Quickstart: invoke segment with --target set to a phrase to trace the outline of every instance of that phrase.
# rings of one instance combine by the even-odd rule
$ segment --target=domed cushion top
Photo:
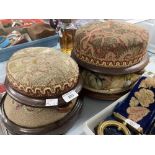
[[[79,70],[78,66],[74,60],[67,55],[57,51],[51,48],[39,47],[35,47],[33,48],[29,48],[23,49],[17,52],[12,56],[8,62],[7,67],[7,78],[11,87],[22,94],[32,97],[36,98],[39,97],[54,97],[67,92],[73,88],[77,83],[78,82]]]
[[[76,99],[73,100],[71,104],[70,102],[69,108],[64,111],[60,109],[42,108],[36,108],[28,106],[26,106],[17,102],[14,100],[8,95],[7,95],[4,102],[4,109],[5,113],[9,120],[16,124],[21,126],[24,127],[28,127],[32,128],[44,126],[55,122],[60,120],[64,118],[68,113],[72,111],[73,108],[76,104]]]
[[[108,21],[104,22],[98,22],[86,25],[80,28],[76,31],[74,49],[74,53],[77,58],[86,63],[91,65],[103,67],[108,68],[123,68],[132,66],[138,63],[143,59],[146,54],[146,50],[148,42],[149,36],[147,31],[141,27],[133,24],[126,23],[126,22],[111,21]]]

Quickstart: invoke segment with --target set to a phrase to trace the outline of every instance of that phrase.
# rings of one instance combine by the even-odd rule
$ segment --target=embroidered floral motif
[[[131,66],[140,62],[144,57],[146,53],[146,49],[148,42],[148,37],[149,39],[148,33],[142,28],[129,23],[112,21],[108,21],[106,22],[99,22],[91,24],[89,24],[77,30],[75,37],[75,55],[84,62],[93,64],[97,66],[109,67],[113,67],[117,68],[122,67],[126,67]],[[112,62],[108,62],[112,59],[113,60],[112,65],[110,63]]]
[[[79,76],[79,70],[78,66],[75,61],[68,56],[62,53],[58,52],[51,48],[36,47],[34,48],[29,48],[23,49],[13,55],[8,62],[7,67],[7,79],[9,80],[10,86],[11,86],[17,91],[25,95],[33,97],[49,97],[58,95],[70,90],[71,89],[77,84]]]
[[[128,118],[136,122],[137,122],[143,119],[143,117],[145,117],[150,111],[150,110],[144,107],[128,107],[127,112],[129,114]]]

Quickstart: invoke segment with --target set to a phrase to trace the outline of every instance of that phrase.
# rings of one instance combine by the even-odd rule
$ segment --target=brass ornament
[[[117,127],[118,130],[123,132],[124,135],[131,135],[131,134],[128,128],[123,124],[117,121],[111,120],[107,121],[105,121],[99,124],[98,128],[97,129],[97,134],[100,135],[104,135],[104,132],[106,128],[112,126]]]

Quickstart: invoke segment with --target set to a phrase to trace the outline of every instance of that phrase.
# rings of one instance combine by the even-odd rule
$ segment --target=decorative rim
[[[117,127],[118,131],[122,131],[124,135],[131,135],[130,130],[123,124],[117,121],[111,120],[107,121],[105,121],[99,124],[98,128],[97,129],[97,134],[100,135],[105,135],[105,133],[104,132],[107,127],[111,127],[112,126]]]
[[[96,99],[102,100],[113,101],[118,99],[122,96],[126,94],[129,90],[126,90],[126,91],[115,94],[108,94],[95,92],[88,90],[84,88],[82,91],[83,94],[89,97]]]
[[[72,125],[76,119],[77,117],[80,113],[79,113],[82,108],[83,103],[79,100],[81,99],[77,99],[77,101],[75,105],[71,111],[63,118],[53,123],[36,128],[28,128],[20,126],[16,124],[7,118],[4,108],[4,102],[5,98],[4,96],[2,103],[1,101],[2,106],[1,104],[2,121],[9,132],[16,134],[48,134],[48,133],[55,134],[64,134]]]
[[[137,64],[134,65],[130,67],[115,68],[111,68],[96,66],[92,64],[89,64],[81,60],[77,57],[75,53],[76,51],[77,50],[73,50],[71,54],[71,57],[82,67],[88,70],[98,73],[100,73],[112,75],[120,75],[124,74],[133,73],[141,70],[145,68],[144,67],[149,63],[149,57],[147,53],[143,58],[142,61],[141,61]]]
[[[83,86],[83,88],[92,92],[104,94],[110,94],[108,95],[113,94],[117,94],[125,92],[130,90],[134,85],[137,81],[135,82],[128,87],[123,89],[114,89],[104,90],[100,90],[93,88],[91,88],[87,86]]]
[[[68,104],[69,103],[67,103],[63,100],[62,95],[58,96],[59,97],[54,97],[50,98],[51,99],[58,98],[58,105],[54,106],[49,106],[47,107],[46,104],[46,99],[49,99],[49,98],[42,98],[40,99],[36,98],[32,98],[24,95],[16,91],[11,87],[9,82],[7,78],[5,80],[5,84],[8,95],[16,101],[22,104],[29,106],[35,107],[49,108],[49,107],[52,108],[57,108],[59,106],[64,106]],[[77,84],[72,90],[76,90],[74,91],[78,93],[82,90],[82,78],[80,77]]]

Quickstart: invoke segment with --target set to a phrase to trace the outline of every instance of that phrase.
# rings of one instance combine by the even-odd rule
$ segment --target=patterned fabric
[[[4,109],[7,116],[9,120],[10,120],[16,124],[24,127],[28,127],[33,128],[42,126],[47,125],[51,123],[53,123],[63,118],[71,111],[75,104],[76,100],[76,99],[71,103],[70,104],[70,108],[66,111],[61,109],[59,110],[48,108],[35,108],[23,105],[15,101],[9,96],[7,94],[4,104]]]
[[[131,24],[123,22],[112,21],[109,21],[105,22],[98,22],[91,24],[89,24],[78,29],[75,36],[75,42],[74,46],[75,52],[76,57],[82,60],[83,62],[97,66],[115,68],[119,68],[133,66],[133,65],[138,63],[142,60],[145,55],[149,37],[148,32],[146,31],[142,28],[138,26]]]
[[[115,76],[111,75],[107,75],[96,73],[86,70],[82,70],[81,73],[84,85],[84,88],[93,92],[103,93],[110,94],[115,94],[123,92],[129,90],[135,83],[138,80],[142,73],[140,72],[134,73],[123,75],[119,75]]]
[[[57,51],[51,48],[37,47],[33,47],[35,48],[29,48],[23,49],[17,52],[12,56],[8,62],[7,67],[7,77],[11,86],[17,91],[25,95],[33,97],[47,97],[56,96],[68,91],[74,87],[77,83],[79,74],[79,70],[78,66],[74,60],[67,55]]]
[[[119,102],[116,106],[114,110],[114,112],[119,114],[124,117],[133,121],[139,124],[142,129],[143,127],[143,133],[145,134],[149,131],[152,126],[153,121],[154,123],[155,117],[155,86],[154,84],[155,80],[153,76],[152,78],[148,77],[142,76],[138,81],[130,92],[128,96],[122,101]],[[147,85],[149,81],[150,82],[147,88],[144,84],[146,82]]]

